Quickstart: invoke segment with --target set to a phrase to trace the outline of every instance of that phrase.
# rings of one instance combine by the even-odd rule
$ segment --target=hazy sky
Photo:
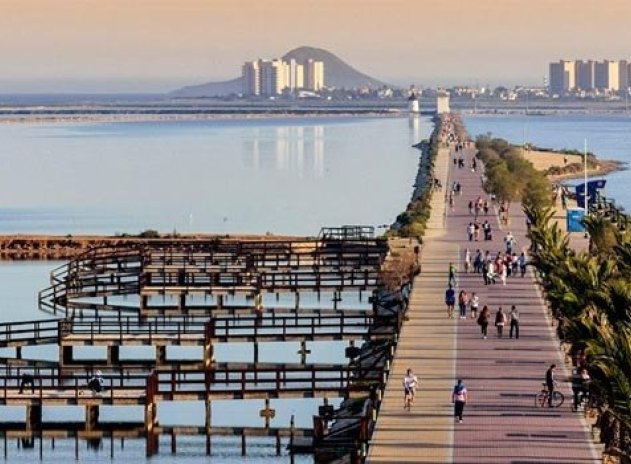
[[[23,91],[161,91],[187,84],[233,77],[239,74],[241,62],[262,57],[276,57],[297,46],[307,45],[329,49],[360,70],[383,80],[403,84],[413,81],[419,85],[449,85],[455,83],[540,83],[547,72],[547,62],[561,58],[631,58],[631,0],[0,0],[0,93]]]

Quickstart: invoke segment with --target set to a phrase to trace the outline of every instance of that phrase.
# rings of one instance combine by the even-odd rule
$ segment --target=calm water
[[[420,153],[410,145],[428,137],[432,127],[428,119],[376,118],[329,118],[150,123],[30,125],[0,125],[0,161],[5,167],[0,173],[0,233],[101,233],[134,232],[152,228],[167,232],[230,232],[316,234],[323,225],[360,224],[378,225],[391,222],[409,201]],[[49,271],[60,263],[52,262],[24,263],[0,263],[0,321],[30,320],[51,317],[36,310],[37,291],[47,286]],[[240,441],[219,437],[213,439],[213,461],[222,464],[288,462],[288,457],[277,458],[272,440],[251,439],[247,458],[240,457]],[[217,401],[212,408],[215,425],[263,425],[257,412],[264,404],[260,401]],[[144,441],[126,441],[124,451],[116,441],[114,461],[110,461],[110,444],[106,439],[101,450],[88,450],[84,441],[80,446],[80,462],[122,462],[132,459],[144,461]],[[293,413],[299,426],[309,427],[319,404],[316,400],[279,400],[271,402],[277,413],[273,423],[287,425]],[[203,425],[203,405],[196,402],[159,405],[159,420],[166,424]],[[162,453],[151,462],[206,463],[203,438],[180,438],[176,460],[170,455],[167,441],[161,445]],[[344,342],[310,343],[308,362],[334,362],[343,359]],[[261,345],[261,360],[298,362],[298,343]],[[74,458],[74,442],[59,440],[51,453],[50,442],[44,442],[44,463]],[[253,347],[245,343],[217,347],[219,360],[250,361]],[[38,459],[38,448],[18,450],[16,441],[10,442],[8,454],[9,462],[31,462]],[[46,417],[82,419],[83,409],[67,408],[44,411]],[[56,349],[26,348],[23,355],[38,358],[56,357]],[[22,408],[3,408],[3,419],[25,416]],[[142,409],[110,412],[115,417],[142,417]],[[299,457],[295,462],[311,462],[311,457]]]
[[[165,232],[276,233],[316,235],[321,226],[349,224],[377,225],[391,222],[408,201],[418,161],[418,152],[410,145],[428,136],[432,125],[424,117],[412,128],[407,118],[287,118],[283,119],[219,120],[214,121],[36,125],[32,124],[0,126],[0,162],[5,168],[0,171],[0,232],[99,233],[136,232],[150,228]]]
[[[600,116],[467,116],[464,121],[471,135],[477,135],[489,132],[517,144],[521,144],[525,141],[541,147],[560,149],[565,148],[583,150],[585,138],[589,150],[602,158],[631,162],[631,116]],[[604,194],[615,198],[617,203],[631,211],[631,191],[628,187],[631,177],[631,171],[623,171],[607,176],[608,181]]]

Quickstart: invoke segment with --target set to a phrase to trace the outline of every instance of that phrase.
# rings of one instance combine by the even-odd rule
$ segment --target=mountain
[[[324,79],[326,87],[345,88],[350,89],[365,86],[372,88],[383,87],[384,83],[358,71],[335,55],[327,50],[303,46],[290,51],[281,57],[286,61],[292,59],[301,62],[311,59],[324,62]],[[189,86],[173,91],[168,95],[176,97],[217,97],[240,93],[242,89],[242,78],[238,77],[232,80],[217,82],[210,82],[202,84]]]
[[[241,93],[243,88],[242,82],[242,78],[239,77],[231,80],[218,82],[212,82],[196,85],[187,86],[169,93],[170,96],[177,97],[215,97],[226,96],[234,94]]]
[[[335,55],[327,50],[316,48],[303,46],[290,51],[282,56],[283,60],[288,61],[293,58],[298,62],[303,62],[308,59],[312,59],[324,62],[324,82],[327,87],[344,88],[350,89],[365,86],[376,88],[383,87],[384,83],[358,71]]]

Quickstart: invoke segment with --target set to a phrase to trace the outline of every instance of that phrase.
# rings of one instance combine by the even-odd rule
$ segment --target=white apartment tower
[[[295,59],[291,59],[287,64],[287,86],[290,91],[293,91],[304,88],[304,67],[302,64],[298,64]]]
[[[312,59],[308,59],[304,64],[304,72],[305,78],[304,87],[309,90],[317,91],[321,90],[324,86],[324,63],[321,61],[316,61]]]
[[[620,91],[620,62],[616,61],[605,60],[605,61],[596,63],[595,68],[595,87],[599,89],[613,91]]]

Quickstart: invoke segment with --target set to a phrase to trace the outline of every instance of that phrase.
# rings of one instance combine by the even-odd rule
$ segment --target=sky
[[[305,45],[328,49],[358,69],[381,80],[401,85],[412,83],[422,86],[465,84],[494,85],[541,84],[550,62],[561,58],[631,59],[631,0],[0,0],[0,93],[25,92],[163,92],[185,85],[236,77],[245,60],[279,57],[294,47]]]

